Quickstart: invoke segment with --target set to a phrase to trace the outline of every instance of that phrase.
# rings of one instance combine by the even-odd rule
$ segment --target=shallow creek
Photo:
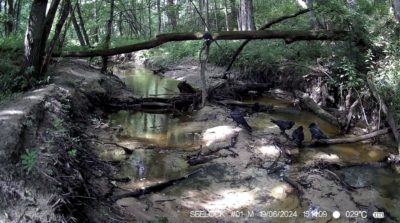
[[[298,218],[266,218],[273,222],[302,222],[311,219],[303,219],[303,211],[309,210],[310,206],[302,206],[297,194],[293,192],[280,196],[282,190],[286,191],[289,186],[280,181],[279,176],[267,176],[265,171],[257,168],[245,168],[235,175],[225,161],[218,161],[203,165],[205,174],[188,179],[164,190],[158,195],[152,195],[144,200],[126,199],[118,203],[132,213],[140,222],[168,218],[170,222],[198,222],[216,222],[213,218],[193,218],[193,210],[237,210],[239,217],[219,219],[224,220],[229,219],[235,222],[252,221],[252,217],[247,215],[247,211],[288,210],[297,211]],[[159,181],[177,178],[185,175],[200,167],[191,167],[186,163],[185,156],[199,149],[204,143],[201,139],[201,133],[210,128],[218,126],[235,126],[226,111],[226,116],[216,120],[201,121],[193,119],[197,114],[187,114],[177,117],[172,114],[162,113],[127,111],[119,111],[109,115],[110,125],[114,127],[120,126],[124,129],[117,135],[118,143],[134,150],[132,155],[123,161],[119,175],[123,177],[131,177],[131,181],[127,183],[120,183],[119,187],[129,190],[133,190]],[[385,208],[393,216],[400,220],[400,213],[397,207],[400,203],[400,178],[392,169],[378,168],[355,167],[338,171],[348,184],[359,187],[367,187],[378,194],[375,201],[377,206]],[[387,154],[388,149],[380,145],[361,144],[353,144],[335,145],[318,148],[308,148],[301,150],[296,161],[301,164],[313,159],[338,159],[344,161],[358,161],[367,162],[380,160]],[[310,135],[307,127],[312,122],[316,122],[331,138],[338,134],[338,129],[308,112],[294,110],[288,113],[274,114],[259,113],[246,117],[250,125],[255,129],[254,134],[262,138],[263,134],[280,133],[277,128],[269,119],[289,119],[296,122],[295,128],[302,124],[305,130],[305,141],[310,141]],[[120,77],[136,95],[146,97],[171,97],[178,93],[176,80],[161,77],[148,70],[141,68],[120,73]],[[289,103],[266,97],[249,99],[245,102],[258,102],[291,109]],[[331,219],[332,213],[328,211],[328,218],[313,219],[320,222],[326,222]],[[262,222],[267,219],[255,217],[253,221]],[[247,159],[240,154],[234,159]],[[107,154],[107,159],[113,159],[112,154]],[[335,222],[348,222],[350,219],[340,218],[344,221]],[[241,176],[252,176],[242,180]],[[327,197],[325,202],[329,203],[331,198]],[[158,212],[155,206],[160,205]],[[321,204],[321,211],[325,206]],[[232,211],[224,215],[230,215]]]

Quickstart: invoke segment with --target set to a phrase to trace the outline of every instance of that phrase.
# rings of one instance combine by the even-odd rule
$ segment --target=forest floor
[[[301,219],[305,210],[325,210],[330,214],[325,218],[304,220],[326,222],[331,221],[331,210],[362,210],[372,211],[389,209],[395,201],[389,200],[370,187],[354,188],[348,185],[334,173],[314,164],[320,162],[337,162],[329,154],[314,152],[314,159],[298,163],[295,158],[280,153],[293,148],[287,138],[277,133],[276,128],[256,128],[251,135],[227,119],[227,110],[219,105],[209,105],[194,113],[192,125],[199,125],[204,146],[194,153],[199,156],[210,155],[213,159],[199,166],[203,171],[162,191],[142,196],[138,198],[128,197],[116,200],[110,199],[122,192],[116,188],[115,179],[118,175],[119,161],[109,162],[98,159],[97,151],[107,149],[119,150],[123,160],[130,156],[122,149],[112,143],[118,143],[115,131],[105,120],[110,104],[132,103],[137,99],[116,76],[104,75],[81,61],[64,61],[52,68],[52,83],[26,93],[14,100],[0,105],[0,198],[0,222],[56,222],[69,221],[75,218],[80,222],[86,220],[90,222],[122,222],[162,220],[172,222],[191,222],[240,221],[263,222],[272,220],[278,222],[299,222],[289,212],[279,213],[288,217],[279,220],[259,214],[271,210],[281,211],[296,210]],[[194,61],[169,68],[163,75],[187,82],[197,87],[199,69]],[[206,218],[194,216],[201,213],[193,211],[206,211],[215,215],[225,215],[221,218]],[[211,77],[220,74],[221,68],[209,67]],[[389,220],[396,222],[398,216],[389,216]],[[246,211],[254,211],[255,216],[248,216]],[[265,119],[262,113],[253,116]],[[233,218],[230,211],[238,211]],[[358,222],[368,222],[373,220],[365,219]],[[384,201],[376,205],[376,200]],[[32,170],[27,174],[30,165]]]

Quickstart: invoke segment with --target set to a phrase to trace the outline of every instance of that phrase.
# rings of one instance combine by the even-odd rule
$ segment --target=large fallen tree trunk
[[[317,30],[293,30],[289,31],[273,30],[264,30],[262,31],[228,31],[216,33],[213,33],[212,38],[214,40],[230,40],[251,39],[249,40],[258,39],[282,39],[289,44],[295,41],[308,40],[347,40],[348,32],[339,30],[335,31]],[[168,42],[194,40],[199,40],[203,38],[203,33],[197,32],[190,32],[186,33],[174,33],[158,35],[155,39],[135,44],[129,45],[108,49],[103,49],[83,51],[73,52],[54,53],[53,57],[84,57],[107,56],[111,56],[119,54],[128,53],[153,48]]]
[[[352,137],[344,138],[324,139],[316,140],[312,141],[310,146],[324,145],[341,144],[349,143],[353,143],[370,139],[374,137],[375,137],[389,133],[391,130],[390,128],[386,128],[380,130],[369,133],[364,135]]]

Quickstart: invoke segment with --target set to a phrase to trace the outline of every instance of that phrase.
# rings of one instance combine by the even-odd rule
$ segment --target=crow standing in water
[[[328,138],[319,127],[317,124],[313,123],[312,122],[309,126],[309,128],[312,138],[312,140],[328,139]]]
[[[230,112],[231,119],[232,118],[238,125],[242,125],[245,128],[250,132],[252,132],[252,129],[247,122],[244,117],[242,113],[239,109],[235,108]]]
[[[297,143],[295,144],[299,147],[302,147],[302,142],[304,141],[304,137],[303,126],[299,126],[299,127],[295,129],[292,133],[292,139],[294,143]]]
[[[295,122],[294,121],[286,120],[277,120],[271,119],[271,122],[277,125],[280,129],[283,134],[287,134],[285,132],[285,130],[289,130],[290,129],[294,126]]]

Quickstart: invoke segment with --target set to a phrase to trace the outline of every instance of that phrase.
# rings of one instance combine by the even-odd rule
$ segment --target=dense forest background
[[[274,1],[252,0],[96,0],[0,0],[0,50],[2,55],[0,59],[0,80],[1,98],[6,98],[48,80],[47,65],[53,53],[64,51],[83,51],[93,49],[102,49],[133,44],[153,38],[158,34],[177,32],[210,32],[256,30],[274,19],[299,12],[297,16],[275,24],[269,29],[280,30],[339,30],[350,31],[348,41],[303,41],[290,43],[280,40],[250,41],[233,65],[250,79],[262,79],[262,73],[268,72],[302,76],[307,74],[320,75],[327,83],[329,89],[335,89],[341,97],[334,103],[339,107],[348,107],[352,104],[349,98],[366,100],[371,96],[365,84],[366,79],[372,80],[386,104],[396,113],[400,109],[399,70],[399,35],[400,1],[356,0],[333,0],[329,1],[311,0],[290,0]],[[186,57],[197,57],[203,44],[200,40],[168,43],[145,52],[143,56],[167,64]],[[210,62],[222,66],[228,66],[234,53],[242,41],[232,41],[218,41],[218,45],[212,45],[210,53]],[[107,64],[107,57],[102,57],[103,64]],[[375,106],[380,109],[379,102]]]

